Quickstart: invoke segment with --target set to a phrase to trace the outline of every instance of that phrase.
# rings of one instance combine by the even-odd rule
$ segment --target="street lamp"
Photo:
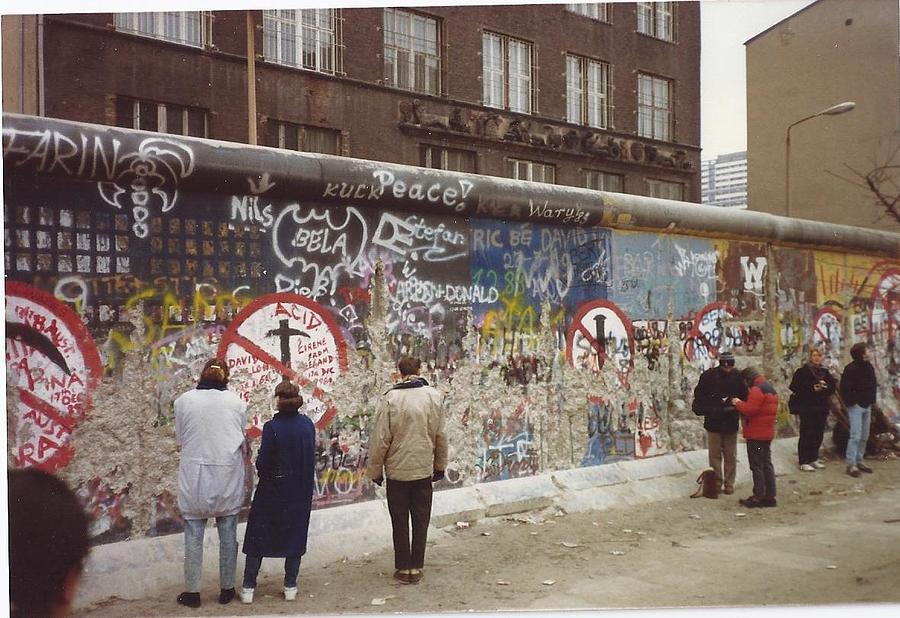
[[[796,121],[788,126],[786,138],[785,163],[785,194],[786,216],[791,217],[790,168],[790,132],[793,127],[801,123],[816,117],[826,115],[836,115],[849,112],[855,108],[856,102],[849,101],[833,105],[825,109]]]

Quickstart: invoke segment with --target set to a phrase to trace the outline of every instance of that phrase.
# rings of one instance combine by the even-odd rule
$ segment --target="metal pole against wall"
[[[823,110],[800,119],[789,125],[786,132],[785,149],[785,203],[786,217],[791,217],[790,167],[790,132],[793,127],[801,123],[814,118],[825,115],[837,115],[847,113],[855,108],[855,102],[848,101],[831,106]]]
[[[252,11],[246,11],[247,49],[247,85],[248,107],[248,143],[255,146],[258,142],[257,137],[256,86],[255,69],[255,26]]]
[[[791,217],[791,206],[790,202],[791,198],[790,187],[790,133],[791,129],[794,125],[793,124],[788,127],[785,144],[785,217]]]

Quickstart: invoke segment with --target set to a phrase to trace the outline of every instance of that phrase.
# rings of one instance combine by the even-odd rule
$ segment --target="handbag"
[[[694,498],[703,497],[713,499],[717,499],[719,494],[719,486],[715,472],[711,467],[701,472],[697,479],[698,488],[695,493],[689,497]]]

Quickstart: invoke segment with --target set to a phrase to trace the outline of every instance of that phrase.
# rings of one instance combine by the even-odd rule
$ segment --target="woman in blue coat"
[[[264,425],[261,444],[256,463],[259,479],[250,509],[243,546],[246,558],[241,599],[243,603],[252,603],[257,577],[263,557],[285,557],[284,596],[287,601],[296,599],[298,574],[302,555],[306,552],[308,531],[312,501],[315,467],[315,426],[308,416],[299,413],[303,400],[296,385],[285,379],[275,389],[278,412]]]

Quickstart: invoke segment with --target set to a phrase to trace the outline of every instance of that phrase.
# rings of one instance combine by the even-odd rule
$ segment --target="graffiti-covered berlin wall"
[[[320,508],[372,499],[373,489],[363,474],[370,421],[399,354],[414,353],[426,362],[425,376],[446,394],[445,419],[452,450],[445,488],[704,447],[704,433],[689,404],[697,377],[726,348],[735,351],[739,365],[760,365],[781,392],[811,343],[821,344],[835,370],[848,360],[849,345],[861,340],[873,344],[881,403],[896,416],[900,391],[900,237],[892,234],[660,200],[5,114],[3,127],[8,453],[9,464],[54,470],[75,485],[94,517],[92,533],[97,542],[177,531],[181,525],[174,498],[178,457],[173,436],[172,399],[195,384],[200,365],[213,354],[228,359],[234,388],[251,406],[248,434],[255,448],[262,424],[272,415],[272,387],[284,373],[300,382],[318,433],[315,505]],[[785,408],[778,421],[784,435],[794,431]]]

